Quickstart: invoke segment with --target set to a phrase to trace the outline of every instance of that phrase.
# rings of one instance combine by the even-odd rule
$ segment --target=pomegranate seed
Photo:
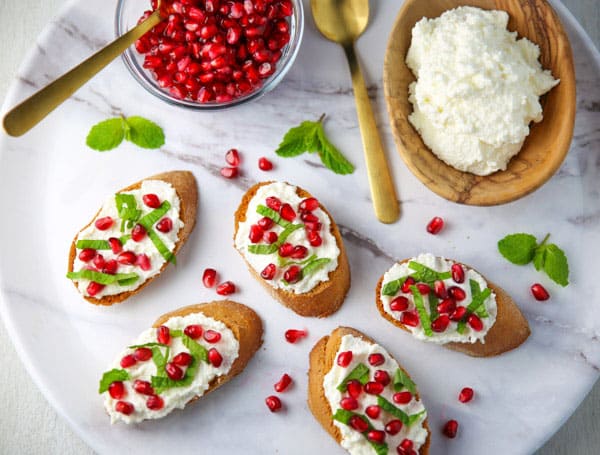
[[[192,324],[194,325],[190,325],[186,326],[184,330],[184,334],[190,338],[195,340],[202,336],[203,332],[203,330],[201,326],[197,324]]]
[[[286,220],[291,222],[292,221],[296,218],[296,214],[290,204],[285,203],[281,206],[280,213],[281,217]]]
[[[412,399],[412,395],[411,393],[407,391],[402,391],[404,392],[399,392],[394,394],[392,398],[395,403],[400,404],[409,404]]]
[[[157,332],[157,341],[162,344],[167,345],[169,345],[171,341],[170,329],[166,326],[162,326],[158,327]]]
[[[284,278],[286,282],[292,284],[297,282],[301,280],[302,276],[302,271],[300,267],[296,265],[291,265],[284,273]]]
[[[264,231],[263,230],[259,225],[255,224],[251,225],[249,233],[249,238],[252,243],[257,243],[261,241],[264,235]]]
[[[466,403],[472,400],[474,393],[473,389],[469,387],[464,387],[459,394],[458,398],[460,402],[465,403]]]
[[[291,255],[292,258],[297,259],[301,259],[305,258],[308,254],[308,250],[305,246],[297,245],[299,246],[295,246],[293,251]]]
[[[428,295],[431,291],[431,290],[430,286],[424,283],[417,283],[416,286],[420,294],[424,295]]]
[[[450,319],[453,321],[457,322],[463,319],[463,318],[466,313],[466,307],[459,306],[450,315]]]
[[[456,304],[455,301],[449,298],[445,298],[443,301],[438,304],[437,309],[438,313],[443,314],[450,314],[454,312],[456,308]]]
[[[108,390],[110,396],[114,399],[119,400],[126,396],[126,391],[123,382],[119,381],[115,381],[110,384]]]
[[[346,351],[340,353],[337,358],[337,364],[342,367],[349,367],[347,366],[351,363],[353,356],[353,355],[352,351]]]
[[[145,228],[140,224],[136,224],[132,230],[131,233],[132,240],[136,241],[134,242],[139,242],[143,240],[146,236],[147,232]]]
[[[341,408],[345,410],[351,411],[354,410],[358,408],[358,402],[355,398],[351,397],[345,397],[341,399],[340,404]]]
[[[234,148],[228,150],[225,156],[225,159],[228,164],[234,167],[235,167],[239,166],[240,162],[240,158],[238,150]],[[225,46],[222,46],[223,49],[225,49]],[[210,57],[213,58],[215,57]]]
[[[258,161],[258,165],[260,170],[265,171],[269,171],[273,169],[273,163],[265,157],[261,157]]]
[[[159,410],[163,408],[164,407],[164,403],[163,399],[159,396],[155,395],[152,395],[147,399],[146,404],[147,408],[153,410]]]
[[[405,325],[408,326],[415,327],[419,325],[419,318],[417,313],[413,311],[404,311],[401,315],[400,322]]]
[[[274,224],[273,220],[267,217],[264,217],[259,220],[258,220],[257,224],[265,231],[267,231],[272,228]]]
[[[263,237],[263,240],[268,243],[271,244],[275,243],[278,239],[278,234],[273,231],[268,231],[270,232],[266,232]]]
[[[140,347],[140,348],[135,349],[133,355],[137,361],[146,361],[152,358],[152,350],[148,348],[144,347]]]
[[[145,395],[154,395],[154,391],[150,383],[150,382],[145,381],[138,379],[137,378],[134,382],[133,387],[136,392]]]
[[[384,386],[380,383],[372,381],[365,383],[364,389],[366,393],[374,395],[378,395],[382,393],[384,389]]]
[[[443,332],[446,330],[450,322],[450,319],[448,315],[444,314],[445,315],[441,315],[432,322],[431,325],[433,331],[438,333]]]
[[[385,427],[385,431],[389,434],[392,435],[396,435],[401,430],[403,425],[401,420],[396,419],[388,422]]]
[[[305,229],[309,231],[319,231],[322,227],[321,223],[317,222],[311,222],[307,221],[306,223],[305,221]]]
[[[386,386],[392,381],[388,372],[384,370],[376,370],[374,374],[374,380],[384,386]]]
[[[383,355],[379,353],[373,353],[375,354],[370,354],[368,357],[368,361],[370,365],[374,366],[378,366],[382,365],[385,361],[385,359]]]
[[[161,203],[157,195],[150,193],[152,194],[147,194],[143,195],[142,199],[144,204],[149,207],[157,209],[156,208],[160,207]]]
[[[409,304],[409,302],[407,298],[403,296],[401,296],[394,298],[390,303],[390,309],[393,311],[403,311],[407,309]]]
[[[173,222],[172,221],[169,217],[165,217],[158,222],[156,226],[157,230],[163,233],[167,233],[171,231],[173,226]]]
[[[211,288],[215,285],[217,276],[217,273],[215,269],[210,268],[206,268],[203,273],[203,275],[202,279],[203,283],[206,288]]]
[[[150,258],[145,254],[141,254],[137,256],[136,263],[143,271],[147,271],[151,270],[151,265]]]
[[[286,390],[288,387],[292,382],[292,378],[287,374],[283,374],[281,378],[274,386],[275,391],[280,393]]]
[[[134,356],[130,354],[123,357],[120,362],[120,366],[123,368],[128,368],[136,364],[138,362],[137,361]]]
[[[451,286],[448,290],[448,295],[456,301],[463,301],[466,297],[466,293],[462,288],[455,286]]]
[[[222,295],[229,295],[235,292],[236,291],[236,287],[234,283],[230,281],[225,281],[217,286],[216,290],[217,294]]]
[[[363,391],[363,385],[357,380],[351,380],[347,382],[346,387],[347,391],[351,397],[355,398],[357,399]]]
[[[404,293],[410,293],[410,287],[415,284],[415,282],[414,278],[410,277],[408,277],[403,284],[401,288],[401,291]]]
[[[380,415],[381,409],[378,405],[370,405],[365,409],[365,413],[371,418],[373,419],[377,419]]]
[[[380,430],[372,430],[367,433],[367,438],[372,441],[380,444],[384,442],[385,438],[385,432]]]
[[[238,175],[238,169],[233,167],[225,167],[220,170],[221,175],[224,177],[229,179],[234,178]]]
[[[222,363],[223,359],[223,358],[216,348],[211,348],[208,352],[208,359],[211,364],[216,368],[220,367]]]
[[[213,330],[208,330],[204,332],[204,338],[208,343],[213,344],[218,343],[221,339],[221,333]]]
[[[289,329],[285,332],[285,338],[288,342],[293,344],[295,343],[302,338],[306,337],[307,336],[307,332],[303,330]]]
[[[92,297],[96,295],[104,289],[105,285],[92,281],[88,284],[88,285],[86,289],[87,293]]]
[[[321,246],[322,242],[322,239],[319,233],[315,231],[309,231],[308,235],[308,239],[311,246],[316,247]]]
[[[546,289],[539,283],[536,283],[531,286],[531,292],[535,299],[539,301],[543,301],[548,300],[550,296]]]
[[[305,211],[307,212],[301,212],[301,220],[305,222],[313,223],[317,223],[319,222],[319,218],[310,212]]]
[[[108,242],[111,248],[111,250],[114,254],[118,254],[123,251],[122,250],[122,243],[119,238],[112,237],[108,239]]]
[[[134,407],[131,403],[122,401],[118,401],[115,406],[116,411],[125,415],[131,415],[134,411]]]
[[[289,243],[287,242],[282,244],[279,248],[278,252],[281,257],[288,257],[293,253],[294,247]]]
[[[465,279],[465,273],[463,267],[459,264],[453,264],[451,267],[451,272],[453,280],[457,283],[463,283]]]
[[[413,441],[405,438],[405,440],[404,438],[398,446],[407,451],[413,449]]]
[[[271,412],[277,412],[282,408],[282,404],[280,399],[278,397],[274,396],[270,396],[265,399],[265,402],[267,406]]]
[[[98,254],[94,257],[93,262],[93,263],[98,270],[102,270],[105,266],[106,262],[101,254]]]
[[[79,259],[83,262],[88,262],[93,259],[96,255],[96,250],[89,248],[84,248],[79,254]]]
[[[277,270],[275,264],[270,263],[263,269],[261,273],[261,277],[266,280],[271,280],[273,279],[275,275]]]
[[[436,296],[442,299],[446,299],[448,296],[446,288],[444,282],[441,280],[436,280],[434,283],[434,292]]]
[[[273,210],[279,212],[282,206],[282,202],[276,197],[271,196],[271,197],[266,198],[266,205]]]
[[[168,362],[165,367],[165,370],[169,378],[176,381],[180,380],[183,378],[184,374],[183,370],[172,362]]]
[[[120,253],[117,258],[117,262],[120,264],[125,265],[132,265],[136,264],[137,258],[136,254],[130,251],[125,251],[127,252]]]
[[[442,229],[444,226],[444,222],[442,218],[440,217],[435,217],[428,223],[427,228],[427,232],[434,235],[438,234]]]
[[[458,422],[455,420],[449,420],[444,426],[442,431],[445,436],[449,438],[455,438],[457,433],[458,427]]]
[[[480,318],[475,314],[470,314],[467,319],[467,323],[470,325],[473,330],[477,331],[481,331],[483,328],[483,324]]]
[[[175,365],[184,367],[190,365],[193,359],[191,355],[189,353],[185,352],[181,352],[174,357],[172,361]]]
[[[351,427],[357,431],[362,433],[368,430],[368,423],[358,415],[355,415],[350,418],[348,422]]]
[[[319,208],[319,202],[316,198],[312,197],[310,197],[302,200],[299,205],[299,209],[302,211],[307,211],[311,212]]]
[[[109,216],[101,218],[100,218],[95,221],[95,227],[99,230],[103,231],[107,230],[112,226],[114,222],[112,218]]]

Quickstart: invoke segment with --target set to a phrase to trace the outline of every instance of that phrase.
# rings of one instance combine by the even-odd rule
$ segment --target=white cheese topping
[[[322,226],[319,232],[322,239],[322,245],[315,247],[310,245],[304,228],[297,229],[287,238],[287,242],[295,246],[301,245],[308,249],[307,259],[314,255],[318,258],[330,259],[330,261],[308,276],[304,276],[299,282],[286,284],[283,281],[284,273],[288,266],[280,266],[288,261],[297,262],[303,261],[302,259],[296,260],[289,257],[281,258],[277,252],[270,254],[254,254],[249,252],[248,247],[255,244],[251,242],[249,236],[251,227],[264,216],[256,212],[257,206],[264,205],[267,198],[273,196],[279,198],[281,202],[290,204],[298,216],[291,223],[301,223],[299,205],[303,199],[296,194],[296,187],[283,182],[275,182],[260,187],[248,205],[245,222],[239,224],[235,240],[235,246],[251,266],[259,275],[267,265],[274,264],[278,269],[273,279],[265,281],[273,287],[300,294],[308,292],[320,283],[329,280],[329,273],[337,269],[340,251],[331,232],[331,221],[326,213],[319,208],[312,212],[318,219]],[[276,225],[272,228],[279,236],[284,228]],[[260,242],[262,246],[266,242]]]
[[[204,331],[213,330],[221,333],[221,339],[216,343],[208,343],[201,337],[194,341],[208,349],[216,348],[223,358],[222,364],[217,368],[206,362],[201,363],[191,384],[186,387],[175,387],[167,389],[160,393],[160,397],[164,400],[164,407],[159,410],[148,409],[146,403],[148,396],[136,392],[133,388],[133,382],[138,379],[150,382],[152,376],[156,375],[157,369],[152,359],[145,361],[139,361],[133,366],[126,369],[131,379],[124,382],[126,393],[121,400],[130,403],[134,406],[134,411],[130,416],[115,411],[115,405],[119,400],[113,399],[108,392],[104,393],[104,406],[110,417],[112,423],[120,420],[126,423],[136,423],[146,419],[154,419],[163,417],[175,409],[182,409],[192,398],[203,395],[215,378],[227,374],[239,354],[239,343],[230,329],[222,322],[206,316],[199,312],[180,317],[171,318],[163,324],[171,330],[184,330],[187,325],[200,324]],[[149,328],[139,335],[130,345],[138,345],[157,342],[157,328]],[[171,337],[169,361],[180,352],[190,352],[183,344],[180,337]],[[109,369],[122,369],[120,362],[123,357],[133,353],[134,349],[126,348],[115,360]]]
[[[351,363],[346,367],[340,367],[335,360],[332,368],[324,377],[323,388],[333,415],[340,407],[340,400],[348,394],[340,392],[337,388],[351,371],[360,363],[369,367],[369,381],[374,381],[373,377],[376,370],[386,370],[393,382],[386,386],[380,396],[384,398],[409,416],[423,412],[425,408],[422,402],[414,397],[408,404],[398,404],[393,401],[393,396],[396,392],[393,387],[394,375],[399,366],[384,348],[376,344],[369,343],[358,337],[347,335],[342,337],[336,357],[342,352],[351,351],[353,355]],[[411,425],[403,425],[400,431],[395,435],[386,434],[385,442],[388,446],[390,453],[396,453],[396,447],[405,439],[413,440],[413,448],[416,452],[426,441],[428,433],[423,424],[427,416],[426,411]],[[353,455],[372,455],[376,453],[374,449],[365,436],[342,422],[333,419],[334,425],[340,429],[342,437],[341,446]],[[377,404],[377,396],[363,392],[358,399],[358,409],[351,411],[365,416],[366,407]],[[377,419],[369,418],[374,429],[384,431],[385,425],[390,421],[398,418],[382,410]],[[369,354],[378,353],[384,355],[385,363],[375,367],[370,365],[368,361]]]
[[[506,30],[509,17],[505,11],[487,11],[472,7],[460,7],[443,13],[439,18],[431,19],[423,18],[413,27],[411,45],[405,61],[418,80],[409,85],[409,99],[415,111],[409,116],[410,123],[417,129],[426,145],[443,161],[459,170],[481,175],[485,175],[505,169],[510,159],[518,153],[529,131],[529,123],[542,121],[542,109],[538,98],[559,83],[548,70],[543,70],[538,60],[540,53],[539,47],[525,38],[517,40],[517,33]]]
[[[484,328],[480,331],[475,331],[469,324],[465,324],[465,329],[462,334],[456,331],[459,322],[451,321],[444,332],[433,332],[432,336],[426,335],[420,322],[416,327],[406,326],[413,336],[419,340],[442,344],[450,342],[468,342],[473,343],[477,341],[484,343],[486,334],[496,321],[497,311],[496,297],[493,291],[483,304],[488,316],[480,318]],[[382,291],[387,283],[415,273],[409,266],[409,262],[414,261],[438,272],[449,272],[454,262],[427,253],[422,254],[403,263],[397,263],[384,274],[383,280]],[[458,306],[467,306],[473,299],[470,283],[471,279],[479,285],[480,291],[484,291],[488,287],[487,283],[479,273],[463,265],[465,278],[463,283],[457,283],[451,278],[443,280],[446,289],[455,286],[461,288],[466,293],[466,298],[461,302],[456,302]],[[386,296],[381,291],[380,296],[385,312],[397,320],[401,320],[402,312],[392,310],[389,305],[397,296],[405,296],[409,302],[408,311],[414,311],[415,307],[413,295],[399,290],[395,296]],[[423,296],[425,310],[430,316],[429,297]]]
[[[164,216],[170,218],[173,224],[172,230],[167,233],[163,233],[154,228],[155,232],[169,250],[173,251],[178,240],[178,233],[184,224],[180,217],[180,200],[171,184],[160,180],[144,180],[139,189],[120,193],[134,195],[137,202],[137,208],[142,211],[141,217],[155,210],[145,205],[141,197],[147,194],[154,194],[158,196],[160,202],[168,201],[171,207]],[[123,245],[123,251],[130,251],[136,254],[146,254],[150,260],[150,269],[146,271],[136,265],[118,265],[118,273],[136,273],[140,278],[132,284],[123,286],[116,283],[107,285],[93,297],[98,299],[107,296],[119,294],[123,292],[135,290],[150,278],[158,274],[166,261],[147,234],[139,243],[130,238]],[[121,225],[114,194],[107,199],[93,222],[86,228],[80,232],[76,240],[107,240],[112,237],[118,238],[131,233],[131,229],[126,228],[121,232]],[[108,229],[103,231],[96,228],[95,223],[96,219],[110,216],[114,221],[112,226]],[[78,256],[82,249],[77,249],[76,255],[73,265],[74,272],[93,266],[93,262],[83,263]],[[77,281],[78,288],[82,294],[89,296],[86,289],[91,281],[82,279]],[[97,250],[106,261],[117,258],[118,254],[113,254],[111,250]]]

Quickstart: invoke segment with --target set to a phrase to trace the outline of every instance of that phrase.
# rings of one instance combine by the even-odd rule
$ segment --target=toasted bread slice
[[[450,342],[443,345],[444,347],[467,354],[474,357],[488,357],[495,356],[514,349],[521,345],[530,336],[530,329],[526,319],[510,296],[501,288],[488,280],[484,277],[489,287],[496,295],[497,312],[496,321],[485,336],[485,344],[479,341],[472,343]],[[383,283],[383,274],[376,287],[376,304],[382,316],[396,326],[410,333],[409,329],[399,321],[395,319],[385,311],[380,297]],[[410,260],[406,259],[399,262],[404,263]],[[465,264],[465,266],[475,271],[472,267]]]
[[[313,348],[310,353],[308,379],[308,405],[313,415],[325,430],[340,444],[342,440],[341,432],[335,424],[332,418],[333,412],[325,395],[323,384],[325,376],[332,368],[343,336],[350,335],[361,338],[365,341],[372,344],[378,344],[369,337],[355,329],[346,327],[337,327],[331,334],[320,339]],[[426,455],[429,453],[430,441],[430,431],[427,418],[423,424],[428,433],[425,443],[420,447],[419,454]],[[407,376],[408,374],[399,363],[399,366]],[[418,392],[415,398],[420,399]],[[395,450],[395,448],[390,448],[390,450]]]
[[[144,180],[160,180],[171,184],[175,190],[180,201],[180,218],[184,224],[178,234],[178,240],[175,245],[173,252],[176,255],[180,249],[185,243],[195,227],[198,204],[198,192],[196,180],[192,173],[188,171],[170,171],[172,172],[161,173],[144,179],[118,191],[117,193],[139,189]],[[158,274],[148,279],[136,289],[113,295],[105,296],[101,298],[97,299],[93,297],[83,296],[84,299],[93,304],[109,306],[118,303],[122,302],[131,296],[136,294],[140,291],[162,273],[168,264],[166,261]],[[75,258],[77,253],[76,242],[78,235],[76,235],[71,245],[69,256],[68,271],[72,272]],[[99,209],[92,219],[82,230],[86,229],[95,219],[100,211]],[[74,282],[76,289],[78,284]]]
[[[252,267],[242,254],[250,273],[281,303],[301,316],[318,317],[325,317],[331,315],[340,308],[350,287],[350,267],[340,232],[334,220],[324,206],[319,205],[320,209],[324,211],[331,221],[330,231],[334,238],[340,251],[337,268],[329,273],[328,280],[321,282],[308,292],[299,294],[270,286]],[[273,182],[261,182],[250,188],[243,197],[240,205],[235,213],[234,244],[238,230],[239,224],[246,221],[248,205],[261,186],[267,185]],[[299,197],[304,198],[313,197],[310,193],[298,187],[296,192]]]

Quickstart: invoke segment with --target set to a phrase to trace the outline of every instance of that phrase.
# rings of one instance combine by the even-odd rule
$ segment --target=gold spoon
[[[311,8],[316,25],[320,32],[328,39],[341,45],[345,52],[349,64],[352,80],[370,187],[376,216],[382,223],[391,223],[396,221],[399,217],[400,212],[399,205],[383,147],[377,128],[363,76],[356,55],[354,47],[355,42],[367,27],[369,16],[369,0],[311,0]]]
[[[21,136],[35,126],[90,79],[122,53],[133,43],[159,23],[165,18],[161,14],[159,0],[157,9],[145,20],[117,39],[63,75],[22,102],[7,113],[3,120],[3,127],[9,136]]]

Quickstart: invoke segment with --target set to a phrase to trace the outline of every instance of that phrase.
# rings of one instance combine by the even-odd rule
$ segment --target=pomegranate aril
[[[308,198],[306,198],[301,201],[299,205],[299,209],[302,211],[307,211],[311,212],[319,208],[319,202],[316,198],[312,197]]]
[[[407,298],[403,296],[399,296],[395,298],[390,302],[390,309],[393,311],[404,311],[408,308],[409,302]]]
[[[275,391],[280,393],[286,390],[292,382],[292,378],[287,374],[283,374],[279,381],[274,385],[274,387]]]
[[[371,418],[376,420],[379,416],[381,412],[381,408],[377,405],[370,405],[365,409],[365,413]]]
[[[141,348],[136,348],[133,355],[137,361],[146,361],[152,358],[152,350],[148,348],[144,347],[139,347]]]
[[[215,285],[217,277],[217,273],[215,269],[210,268],[206,268],[203,273],[203,275],[202,279],[203,283],[206,288],[211,288]]]
[[[385,427],[385,430],[388,434],[392,435],[396,435],[401,430],[403,425],[402,421],[398,420],[399,419],[395,419],[388,422]]]
[[[321,223],[317,222],[305,222],[305,229],[307,229],[309,231],[314,231],[316,232],[320,230],[322,226]]]
[[[110,216],[106,216],[108,217],[103,217],[96,220],[95,223],[95,227],[99,230],[103,231],[107,230],[113,225],[114,221]]]
[[[456,309],[456,304],[454,300],[449,298],[447,298],[443,300],[438,304],[437,309],[438,313],[443,314],[452,314]]]
[[[365,384],[364,389],[364,390],[367,394],[378,395],[382,393],[384,389],[384,386],[380,383],[372,381],[370,381]]]
[[[126,265],[135,265],[137,260],[137,258],[136,254],[130,251],[126,251],[121,253],[117,256],[117,261],[119,264]]]
[[[147,194],[143,195],[142,200],[145,205],[149,207],[154,209],[159,208],[161,204],[160,200],[156,194],[150,193],[151,194]]]
[[[340,403],[339,403],[341,408],[348,411],[356,410],[358,407],[358,402],[355,398],[351,397],[345,397],[341,399]]]
[[[221,333],[213,330],[209,330],[205,331],[203,336],[205,340],[206,341],[211,344],[215,344],[221,340]]]
[[[442,299],[446,299],[448,296],[445,284],[442,280],[436,280],[434,283],[434,292],[436,296]]]
[[[225,167],[220,170],[221,175],[224,177],[229,179],[234,178],[238,175],[238,169],[234,167]]]
[[[442,218],[440,217],[435,217],[428,223],[427,228],[427,232],[434,235],[438,234],[442,229],[444,226],[444,222]]]
[[[271,412],[275,412],[279,411],[282,407],[282,405],[281,401],[278,397],[274,396],[270,396],[265,399],[265,402],[267,406]]]
[[[535,299],[539,301],[543,301],[548,300],[550,296],[547,290],[539,283],[536,283],[531,286],[531,292]]]
[[[269,230],[274,224],[273,220],[267,217],[263,217],[257,221],[257,224],[265,231]]]
[[[444,314],[442,315],[441,315],[437,318],[431,323],[432,330],[439,333],[444,332],[447,328],[450,322],[450,319],[448,315]]]
[[[186,366],[190,365],[192,361],[192,356],[188,353],[186,352],[182,352],[173,357],[172,361],[175,365],[180,366]]]
[[[302,271],[300,267],[296,265],[291,265],[284,273],[284,278],[286,282],[292,284],[297,282],[301,280],[302,276]]]
[[[163,233],[168,233],[172,230],[173,224],[172,220],[168,217],[166,217],[162,219],[157,223],[156,228],[157,230]]]
[[[384,442],[386,436],[384,431],[378,430],[372,430],[367,433],[367,437],[369,440],[380,444]]]
[[[449,296],[458,302],[463,301],[466,297],[466,292],[461,288],[457,286],[451,286],[447,291]]]
[[[136,392],[140,394],[147,395],[154,395],[154,390],[151,385],[150,382],[141,380],[140,379],[136,379],[133,384],[133,387]]]
[[[133,404],[126,402],[122,401],[118,401],[115,406],[115,410],[120,413],[126,415],[131,415],[134,411],[135,410]]]
[[[122,243],[119,238],[112,237],[108,239],[108,242],[113,253],[114,254],[118,254],[122,252]]]
[[[291,222],[292,221],[296,218],[296,214],[290,204],[286,203],[281,206],[280,213],[281,217],[286,220]]]
[[[465,273],[463,267],[459,264],[453,264],[451,267],[451,271],[452,279],[457,283],[463,283],[465,279]]]
[[[253,224],[250,228],[249,233],[249,238],[252,243],[256,243],[260,242],[263,238],[264,234],[264,230],[258,225],[257,224]]]
[[[235,292],[236,291],[236,287],[234,283],[230,281],[225,281],[217,286],[216,291],[217,294],[222,295],[229,295]]]
[[[306,337],[307,336],[307,332],[303,330],[289,329],[287,329],[284,335],[287,342],[294,344],[295,343],[302,338]]]
[[[404,439],[403,439],[399,445],[399,447],[400,447],[406,451],[409,451],[413,449],[413,446],[414,444],[412,440],[406,438]]]
[[[392,381],[388,372],[384,370],[376,370],[374,374],[374,380],[384,386],[386,386]]]
[[[382,365],[385,361],[385,357],[382,354],[378,353],[373,353],[368,356],[368,361],[370,365],[374,366],[378,366]]]
[[[220,367],[222,363],[223,359],[221,354],[219,353],[217,349],[213,348],[210,348],[208,352],[208,359],[211,364],[216,368]]]
[[[275,265],[275,264],[270,263],[263,269],[261,273],[261,277],[266,280],[272,280],[274,277],[276,273],[277,269]]]
[[[346,389],[349,395],[352,397],[357,399],[361,394],[363,391],[363,385],[357,380],[349,380],[346,385]]]
[[[169,345],[171,341],[171,338],[170,331],[169,327],[163,325],[157,328],[157,342],[165,345]]]
[[[476,331],[480,331],[483,330],[483,323],[479,317],[475,314],[470,314],[467,319],[467,322],[472,329]]]
[[[238,150],[234,148],[233,148],[229,150],[228,150],[225,156],[225,159],[228,164],[235,167],[239,166],[240,162],[240,158]],[[215,57],[210,57],[213,58]]]
[[[352,351],[346,351],[340,353],[337,358],[337,365],[338,365],[345,368],[346,367],[351,363],[353,356],[353,355]]]
[[[301,213],[301,220],[305,222],[315,223],[319,222],[319,218],[310,212],[306,211]]]
[[[147,408],[151,410],[159,410],[163,408],[164,407],[164,403],[163,399],[159,396],[155,395],[152,395],[147,399],[146,404]]]
[[[460,402],[465,403],[471,401],[474,395],[474,393],[473,389],[469,387],[464,387],[460,392],[458,398]]]
[[[263,170],[264,171],[269,171],[273,169],[273,163],[265,157],[261,157],[260,159],[259,157],[258,163],[259,169]]]
[[[350,418],[348,422],[349,426],[350,426],[357,431],[362,433],[368,430],[369,426],[367,422],[359,416],[355,415]]]
[[[410,293],[410,286],[414,285],[416,283],[414,278],[410,277],[408,277],[404,282],[401,288],[401,291],[404,293]]]
[[[301,245],[297,245],[299,246],[295,246],[291,255],[292,258],[297,259],[301,259],[305,258],[308,254],[308,249]]]
[[[93,259],[96,255],[96,250],[89,248],[85,248],[80,252],[78,256],[81,261],[84,262],[88,262]]]
[[[202,336],[203,332],[202,326],[201,326],[197,324],[193,324],[185,327],[184,332],[185,335],[195,340]]]
[[[455,438],[458,430],[458,422],[455,420],[448,420],[444,426],[442,431],[445,436],[449,438]]]
[[[268,231],[270,232],[266,232],[263,236],[263,240],[268,243],[271,244],[275,243],[278,239],[278,234],[273,231]]]
[[[462,306],[458,306],[450,315],[450,319],[453,321],[457,322],[461,320],[462,320],[466,313],[466,307]]]
[[[120,366],[123,368],[128,368],[136,364],[137,362],[136,358],[131,354],[130,354],[123,357],[120,362]]]
[[[315,231],[309,231],[307,235],[310,245],[314,247],[320,247],[322,243],[322,239],[319,233]]]
[[[405,311],[401,314],[400,321],[401,323],[407,326],[414,327],[418,326],[419,324],[419,318],[417,313],[413,311]]]
[[[147,271],[151,270],[151,262],[149,257],[145,254],[141,254],[137,256],[136,263],[143,271]]]
[[[430,286],[424,283],[418,283],[416,286],[420,294],[424,295],[428,295],[431,291],[431,290]]]
[[[409,404],[412,399],[412,395],[411,393],[407,391],[402,391],[404,392],[399,392],[394,394],[392,398],[395,403],[400,404]]]
[[[169,378],[175,381],[181,380],[183,378],[184,374],[183,370],[178,366],[171,362],[170,362],[165,365],[165,370]]]
[[[87,293],[92,297],[96,295],[104,289],[105,285],[92,281],[88,284],[88,285],[86,289]]]
[[[108,388],[109,395],[114,399],[119,400],[126,396],[126,391],[123,382],[119,381],[115,381],[110,384]]]
[[[266,206],[277,212],[279,212],[282,206],[282,204],[281,200],[276,197],[272,196],[266,198]]]

